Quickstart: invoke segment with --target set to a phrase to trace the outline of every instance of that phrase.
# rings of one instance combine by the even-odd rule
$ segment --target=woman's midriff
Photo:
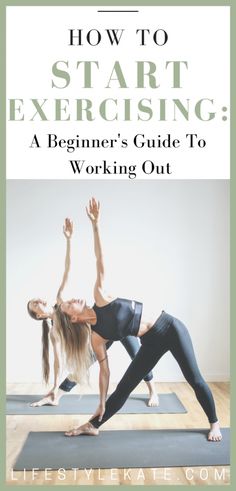
[[[147,333],[147,332],[153,327],[154,323],[158,320],[156,319],[160,317],[158,315],[157,318],[153,319],[148,321],[144,319],[143,315],[142,314],[140,325],[137,336],[140,337]]]

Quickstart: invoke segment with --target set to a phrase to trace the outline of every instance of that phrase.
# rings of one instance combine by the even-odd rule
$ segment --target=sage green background
[[[0,34],[1,38],[0,49],[0,66],[1,70],[0,89],[1,100],[0,105],[1,116],[0,123],[0,151],[1,155],[0,174],[0,241],[1,246],[0,265],[0,284],[1,346],[0,368],[1,372],[0,397],[1,420],[0,447],[1,452],[0,467],[0,482],[1,490],[14,487],[16,489],[15,485],[5,485],[5,443],[6,439],[5,428],[5,334],[5,287],[6,283],[5,264],[6,249],[5,244],[5,194],[6,132],[5,126],[6,116],[5,104],[6,96],[5,72],[6,56],[5,36],[6,26],[5,18],[7,6],[89,6],[136,6],[140,5],[159,6],[231,6],[231,121],[235,121],[235,89],[236,85],[235,68],[235,52],[232,48],[236,45],[235,24],[235,16],[236,0],[227,1],[213,0],[190,0],[182,1],[174,0],[170,1],[146,0],[92,0],[85,1],[79,0],[37,0],[13,1],[0,0]],[[232,376],[236,370],[236,358],[232,349],[236,344],[236,337],[234,328],[236,317],[235,275],[236,255],[236,219],[235,215],[236,201],[235,163],[236,153],[235,137],[233,133],[233,125],[231,122],[231,370]],[[236,485],[234,466],[236,462],[236,448],[235,425],[232,420],[231,453],[231,484],[227,487],[234,490]],[[231,415],[236,414],[234,387],[236,382],[233,380],[231,392]],[[36,486],[20,485],[21,490],[35,489]],[[225,488],[225,485],[211,485],[211,489]],[[73,486],[63,485],[63,489],[78,487],[78,485]],[[180,485],[177,489],[184,490],[189,486]],[[156,485],[161,489],[166,489],[167,485]],[[45,486],[44,490],[52,490],[52,486]],[[106,490],[111,490],[114,486],[105,486]],[[79,486],[84,491],[90,486]],[[143,488],[152,488],[157,486],[143,486]],[[122,486],[129,491],[131,486]],[[102,490],[99,485],[92,488]],[[196,486],[200,489],[204,486],[204,481],[201,486]]]

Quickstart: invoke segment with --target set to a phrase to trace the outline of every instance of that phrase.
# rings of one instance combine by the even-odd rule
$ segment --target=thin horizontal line
[[[111,12],[118,13],[137,13],[140,11],[136,10],[127,10],[129,11],[125,10],[99,10],[96,12],[103,13],[113,13]]]

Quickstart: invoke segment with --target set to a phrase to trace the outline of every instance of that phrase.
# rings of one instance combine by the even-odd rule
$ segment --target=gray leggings
[[[134,359],[140,348],[140,342],[139,338],[132,336],[127,336],[121,340],[121,342],[125,348],[129,355],[132,360]],[[59,387],[62,391],[70,392],[74,386],[78,385],[77,384],[76,382],[72,381],[68,378],[66,378],[61,384]],[[150,373],[145,374],[144,379],[147,382],[153,379],[153,375],[151,371],[148,372]],[[109,349],[110,347],[113,343],[113,341],[108,341],[106,344],[106,349]],[[94,358],[94,361],[96,361],[96,358]]]
[[[181,369],[184,376],[195,392],[196,397],[203,409],[210,423],[215,423],[217,419],[213,397],[209,387],[204,380],[199,370],[195,356],[191,339],[188,331],[182,322],[163,311],[161,315],[150,330],[140,338],[142,346],[119,383],[116,389],[110,396],[106,402],[106,409],[101,422],[99,422],[97,417],[90,420],[94,427],[98,428],[118,411],[123,406],[129,395],[139,383],[142,379],[144,374],[153,368],[164,354],[169,351],[173,354]]]

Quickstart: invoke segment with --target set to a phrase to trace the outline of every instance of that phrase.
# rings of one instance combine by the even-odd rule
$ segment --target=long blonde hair
[[[30,308],[30,300],[27,304],[27,310],[30,316],[35,320],[41,320],[42,322],[42,362],[43,380],[44,380],[47,385],[49,381],[50,372],[49,355],[49,328],[47,319],[42,319],[38,318],[36,313]]]
[[[56,328],[60,338],[62,351],[67,369],[71,372],[70,379],[72,379],[76,382],[81,384],[89,382],[89,369],[94,360],[94,357],[91,345],[91,329],[89,323],[74,323],[72,324],[68,315],[61,311],[60,306],[57,306],[55,310],[56,320]]]

